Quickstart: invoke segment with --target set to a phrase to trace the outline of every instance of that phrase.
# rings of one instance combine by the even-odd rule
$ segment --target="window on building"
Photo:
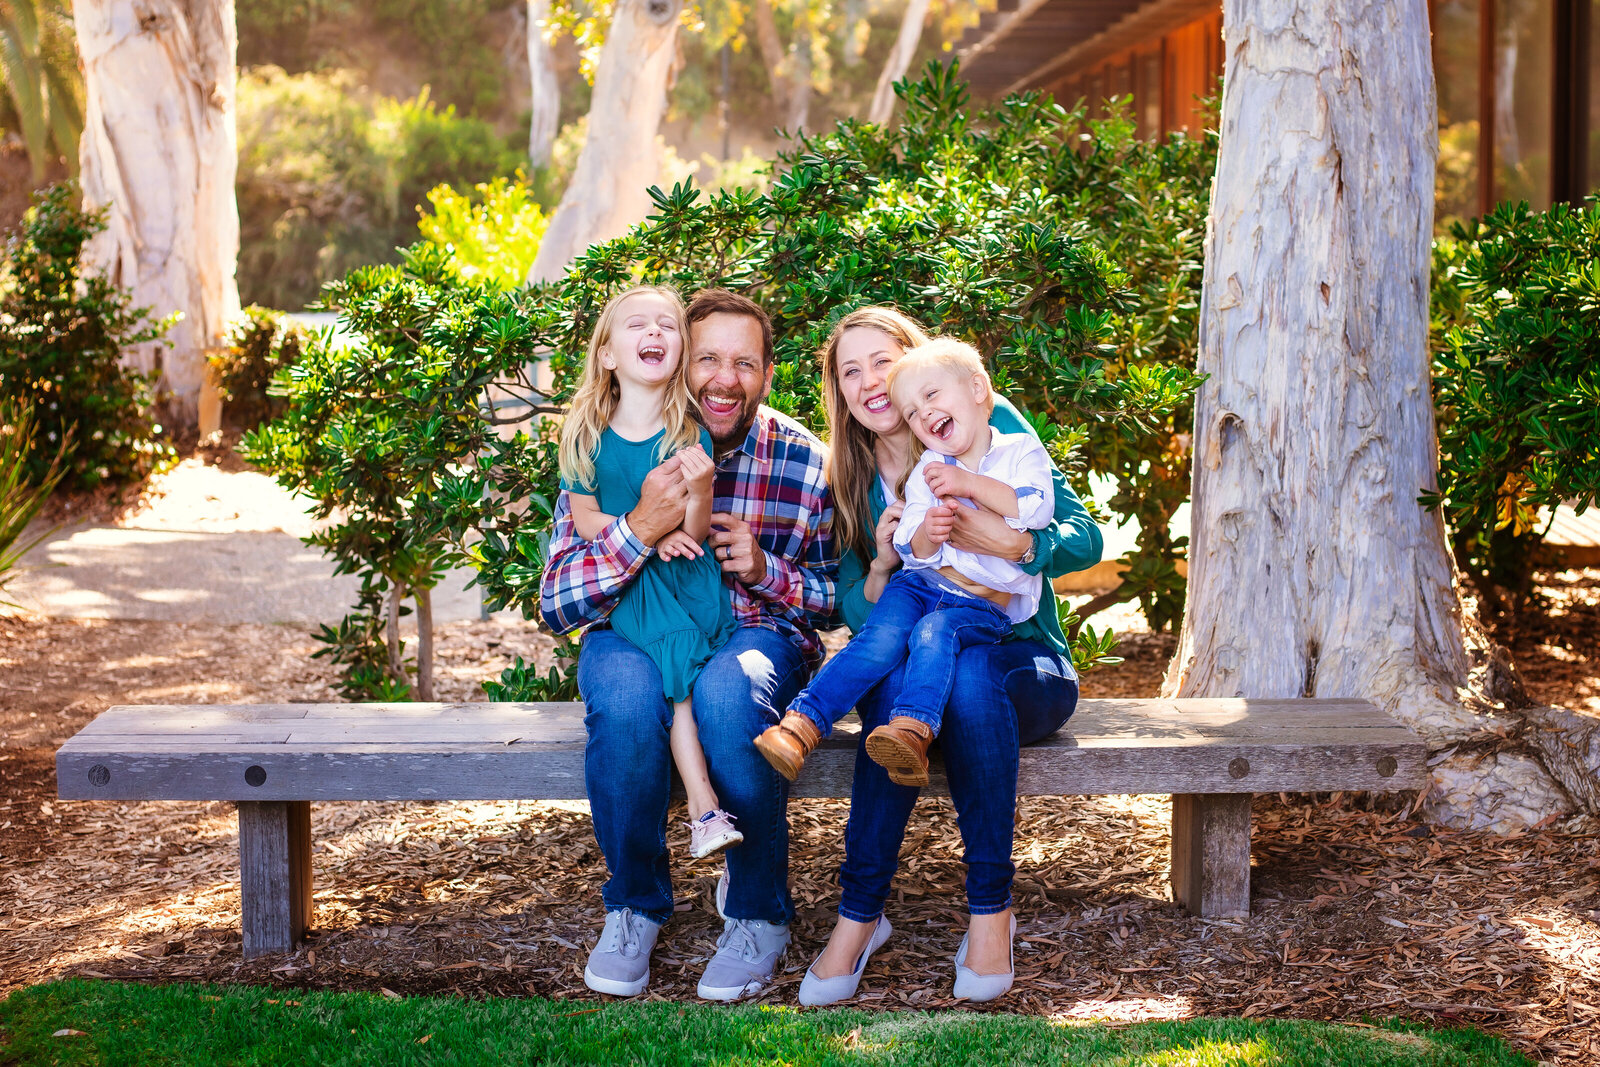
[[[1152,139],[1159,138],[1162,133],[1162,54],[1158,49],[1147,53],[1138,60],[1140,72],[1138,98],[1139,133],[1143,137]]]
[[[1587,192],[1600,194],[1600,11],[1595,10],[1595,5],[1591,3],[1586,13],[1589,32],[1585,60],[1588,102],[1586,124],[1583,134],[1586,141],[1587,159],[1585,182]]]
[[[1480,0],[1439,0],[1432,6],[1432,44],[1439,114],[1439,150],[1436,173],[1436,219],[1442,227],[1452,219],[1463,219],[1479,214],[1479,120],[1480,78],[1479,35],[1481,19]]]
[[[1497,0],[1493,46],[1495,71],[1493,102],[1495,181],[1495,201],[1528,201],[1536,211],[1550,206],[1551,176],[1551,73],[1554,60],[1551,0]]]

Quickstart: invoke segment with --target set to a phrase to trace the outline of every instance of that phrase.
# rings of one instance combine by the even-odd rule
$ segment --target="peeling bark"
[[[791,93],[789,80],[783,73],[787,67],[784,49],[776,27],[775,14],[771,0],[751,0],[750,11],[755,31],[756,42],[769,77],[773,102],[776,108],[787,112]]]
[[[880,125],[886,125],[892,116],[896,100],[893,84],[904,78],[921,38],[930,0],[909,0],[895,42],[878,81],[868,115],[868,121]]]
[[[550,0],[528,0],[527,21],[527,52],[531,86],[531,110],[529,140],[529,159],[532,167],[542,167],[549,163],[553,146],[558,130],[560,95],[551,52],[545,37],[545,29],[550,17]]]
[[[162,340],[140,346],[124,358],[140,370],[160,372],[159,388],[170,393],[174,417],[207,433],[218,427],[221,410],[206,358],[226,344],[227,330],[240,311],[236,279],[239,228],[234,186],[236,169],[235,88],[236,37],[233,0],[74,0],[73,13],[85,85],[85,122],[80,151],[83,190],[87,207],[109,207],[108,228],[85,245],[84,260],[130,292],[134,306],[147,306],[158,316],[180,311],[183,317]]]
[[[573,258],[593,243],[619,236],[648,213],[647,188],[657,180],[661,164],[657,136],[665,108],[682,0],[618,0],[595,78],[587,138],[568,186],[543,238],[528,280],[547,281],[560,277]]]
[[[431,588],[423,586],[414,590],[417,607],[418,646],[418,669],[417,684],[418,700],[430,703],[433,699],[433,684],[434,631],[432,613]]]
[[[1177,696],[1366,697],[1438,744],[1516,734],[1521,720],[1497,716],[1488,700],[1468,695],[1470,664],[1455,576],[1441,517],[1416,503],[1419,493],[1436,485],[1437,456],[1428,349],[1429,277],[1437,119],[1425,0],[1373,4],[1357,0],[1228,0],[1224,9],[1228,49],[1218,165],[1208,226],[1198,368],[1209,377],[1197,395],[1188,601],[1178,647],[1163,690]],[[1547,776],[1535,786],[1510,755],[1496,759],[1524,782],[1525,809],[1488,819],[1502,829],[1545,816],[1560,791]],[[1440,817],[1479,824],[1484,805],[1501,804],[1509,786],[1492,797],[1433,796]]]

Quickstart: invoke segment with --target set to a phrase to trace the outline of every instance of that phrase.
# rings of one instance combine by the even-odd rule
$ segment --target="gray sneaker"
[[[649,980],[649,958],[660,929],[658,925],[625,908],[607,913],[605,924],[597,944],[590,954],[584,973],[585,984],[592,990],[615,996],[633,996],[643,992]]]
[[[790,940],[789,926],[758,920],[727,919],[724,930],[718,940],[718,949],[707,965],[697,991],[700,997],[711,1000],[730,1001],[758,993],[771,981],[777,963]]]

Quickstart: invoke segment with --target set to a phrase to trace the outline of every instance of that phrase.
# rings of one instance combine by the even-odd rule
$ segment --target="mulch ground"
[[[333,699],[330,668],[308,656],[316,644],[299,628],[0,618],[0,991],[68,974],[136,979],[267,983],[283,987],[594,998],[581,984],[582,959],[601,922],[602,863],[583,803],[323,804],[315,809],[317,933],[295,954],[244,962],[240,953],[236,828],[227,803],[103,804],[54,800],[53,748],[111,703],[255,702]],[[1167,890],[1167,799],[1159,797],[1024,798],[1017,841],[1018,989],[991,1009],[1116,1021],[1222,1013],[1353,1021],[1380,1015],[1484,1026],[1541,1060],[1600,1061],[1600,833],[1578,822],[1506,837],[1432,829],[1403,807],[1348,795],[1257,798],[1253,914],[1247,922],[1200,921],[1175,908]],[[889,915],[897,934],[868,968],[861,1007],[951,1008],[952,958],[964,924],[959,837],[948,801],[924,799],[913,819]],[[1514,652],[1537,697],[1600,711],[1600,569],[1547,576],[1548,614],[1516,636]],[[796,945],[767,1001],[793,1004],[796,985],[833,922],[844,801],[795,801],[791,808]],[[689,860],[681,823],[672,830],[679,915],[665,930],[655,956],[650,997],[688,1001],[719,926],[710,899],[719,864]],[[515,656],[547,658],[550,642],[522,624],[495,621],[446,625],[440,636],[440,698],[468,699]],[[1133,631],[1123,642],[1127,662],[1087,677],[1084,695],[1154,695],[1173,639]]]

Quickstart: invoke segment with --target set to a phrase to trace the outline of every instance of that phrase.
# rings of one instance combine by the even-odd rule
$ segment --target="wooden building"
[[[1526,199],[1538,210],[1560,200],[1574,201],[1600,189],[1600,22],[1595,17],[1596,0],[1429,0],[1440,122],[1437,204],[1440,219],[1480,214],[1498,201]],[[1141,136],[1195,128],[1204,115],[1199,102],[1220,83],[1226,59],[1221,0],[998,0],[998,9],[985,15],[957,46],[963,72],[978,96],[996,100],[1013,91],[1044,88],[1066,104],[1085,99],[1093,114],[1103,113],[1105,98],[1129,96]]]

